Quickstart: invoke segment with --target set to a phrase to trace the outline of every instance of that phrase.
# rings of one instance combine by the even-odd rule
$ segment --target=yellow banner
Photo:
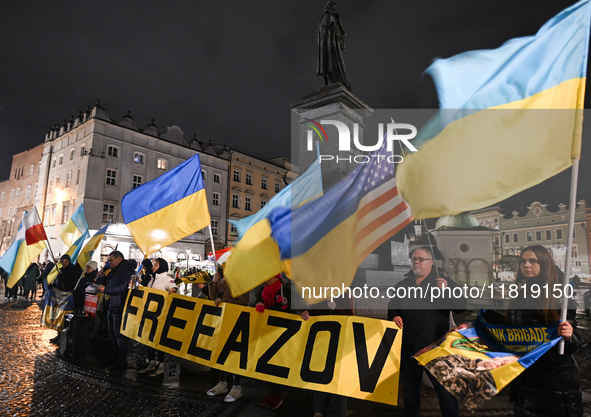
[[[320,316],[304,321],[297,315],[270,311],[259,313],[254,308],[222,303],[217,307],[210,301],[175,294],[169,295],[163,291],[142,287],[129,292],[122,321],[122,334],[141,343],[185,359],[232,373],[285,385],[337,394],[393,405],[397,404],[402,332],[394,322],[351,316]]]

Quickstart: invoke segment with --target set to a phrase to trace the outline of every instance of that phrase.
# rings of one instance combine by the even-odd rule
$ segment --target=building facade
[[[10,246],[14,239],[25,212],[31,211],[34,205],[35,196],[38,192],[38,182],[43,146],[40,145],[32,149],[13,155],[10,176],[7,180],[0,182],[0,254],[3,254]]]

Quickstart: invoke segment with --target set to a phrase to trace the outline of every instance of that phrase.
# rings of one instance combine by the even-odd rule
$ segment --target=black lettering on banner
[[[395,339],[398,330],[391,328],[386,329],[371,365],[369,363],[364,326],[364,323],[352,323],[354,336],[356,357],[357,361],[360,384],[360,390],[363,392],[373,393]]]
[[[146,301],[144,305],[144,309],[138,330],[138,338],[142,336],[144,325],[146,320],[152,320],[152,325],[150,331],[149,337],[149,341],[153,342],[158,323],[158,318],[163,308],[165,300],[163,295],[155,293],[148,293]],[[148,310],[151,302],[157,302],[157,307],[156,311],[152,312]]]
[[[311,325],[305,350],[301,369],[300,376],[303,381],[327,385],[333,380],[336,361],[341,325],[340,323],[331,321],[320,321]],[[310,368],[311,359],[317,334],[322,331],[328,331],[330,334],[330,338],[324,370],[320,371],[312,371]]]
[[[209,305],[203,305],[200,314],[196,323],[195,330],[192,337],[191,343],[188,349],[187,353],[191,355],[202,359],[209,360],[211,359],[211,351],[197,346],[199,335],[211,336],[214,334],[215,328],[210,326],[203,325],[204,320],[207,315],[221,316],[222,312],[222,308]]]
[[[286,329],[258,360],[255,371],[261,373],[287,379],[291,368],[270,364],[268,363],[280,349],[300,330],[302,322],[299,320],[292,320],[275,316],[268,316],[267,325],[275,327],[282,327]]]
[[[191,311],[193,310],[196,304],[194,301],[173,297],[169,309],[163,328],[160,339],[159,344],[163,346],[168,347],[175,350],[180,351],[183,342],[168,337],[168,332],[171,326],[183,330],[187,322],[186,320],[174,317],[177,308],[184,309]]]
[[[127,303],[125,308],[125,312],[122,325],[122,331],[125,331],[128,317],[129,314],[136,316],[138,311],[137,307],[131,305],[133,298],[143,298],[144,294],[144,290],[135,289],[131,291],[131,292],[128,298]]]
[[[240,353],[240,368],[245,369],[247,368],[248,351],[249,343],[249,326],[250,312],[242,312],[238,318],[235,325],[226,342],[217,360],[218,364],[223,365],[227,359],[231,351],[235,351]],[[241,334],[241,342],[236,341]]]

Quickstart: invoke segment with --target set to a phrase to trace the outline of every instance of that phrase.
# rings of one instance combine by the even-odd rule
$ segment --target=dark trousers
[[[157,362],[161,363],[165,362],[164,361],[165,352],[157,350],[154,348],[148,347],[147,356],[148,356],[148,360],[152,361],[153,359],[154,361],[157,356]]]
[[[451,394],[422,366],[406,352],[403,352],[401,359],[401,377],[404,388],[404,406],[403,417],[416,417],[420,416],[421,398],[420,392],[423,374],[424,371],[431,381],[439,399],[440,409],[443,417],[459,417],[459,407],[457,399]]]
[[[121,330],[122,314],[120,313],[114,313],[109,311],[107,316],[108,322],[108,327],[111,338],[113,351],[112,352],[112,356],[116,358],[118,362],[122,362],[126,361],[127,357],[128,347],[128,338],[120,333],[120,328]]]
[[[223,371],[219,371],[219,380],[222,382],[227,382],[228,376],[229,375],[231,381],[233,375],[234,381],[233,385],[238,386],[240,386],[241,380],[241,376],[236,374],[228,374],[227,372]]]
[[[313,409],[315,413],[320,413],[326,417],[346,417],[347,405],[347,397],[339,395],[322,392],[314,392],[313,403]]]

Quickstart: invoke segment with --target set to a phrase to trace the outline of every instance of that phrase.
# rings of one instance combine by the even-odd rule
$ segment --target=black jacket
[[[58,281],[55,286],[57,289],[65,291],[73,291],[76,284],[82,273],[82,268],[77,264],[71,264],[66,267],[59,268]]]
[[[466,310],[466,301],[463,297],[450,299],[437,299],[431,302],[430,297],[430,289],[437,286],[437,273],[434,266],[429,274],[418,287],[412,269],[403,280],[397,284],[395,288],[405,288],[408,296],[401,298],[393,297],[388,304],[388,319],[390,320],[399,315],[403,321],[402,351],[405,356],[411,355],[441,338],[449,329],[449,317],[450,311],[460,313]],[[426,296],[420,297],[420,292],[416,291],[417,297],[411,297],[408,293],[415,294],[413,289],[410,293],[407,289],[420,287]],[[450,290],[459,286],[453,281],[446,278]],[[403,294],[399,289],[396,294]]]
[[[124,260],[115,268],[111,269],[108,278],[109,280],[107,285],[104,290],[104,293],[110,295],[109,312],[122,313],[127,293],[129,283],[135,272],[136,263],[129,260]]]
[[[81,279],[74,291],[74,299],[75,305],[74,310],[83,310],[84,306],[85,296],[85,290],[88,285],[94,282],[94,278],[95,280],[98,271],[94,270],[90,273],[86,273]]]
[[[559,355],[557,345],[543,355],[511,383],[511,400],[516,402],[515,415],[524,417],[543,416],[583,416],[583,411],[579,369],[573,355],[581,346],[581,340],[577,330],[576,313],[574,304],[569,299],[569,310],[567,310],[567,319],[573,327],[573,334],[569,341],[565,342],[564,355]],[[509,310],[508,315],[508,324],[519,326],[537,326],[546,324],[543,315],[536,310],[538,300],[530,296],[522,305],[527,309]]]

